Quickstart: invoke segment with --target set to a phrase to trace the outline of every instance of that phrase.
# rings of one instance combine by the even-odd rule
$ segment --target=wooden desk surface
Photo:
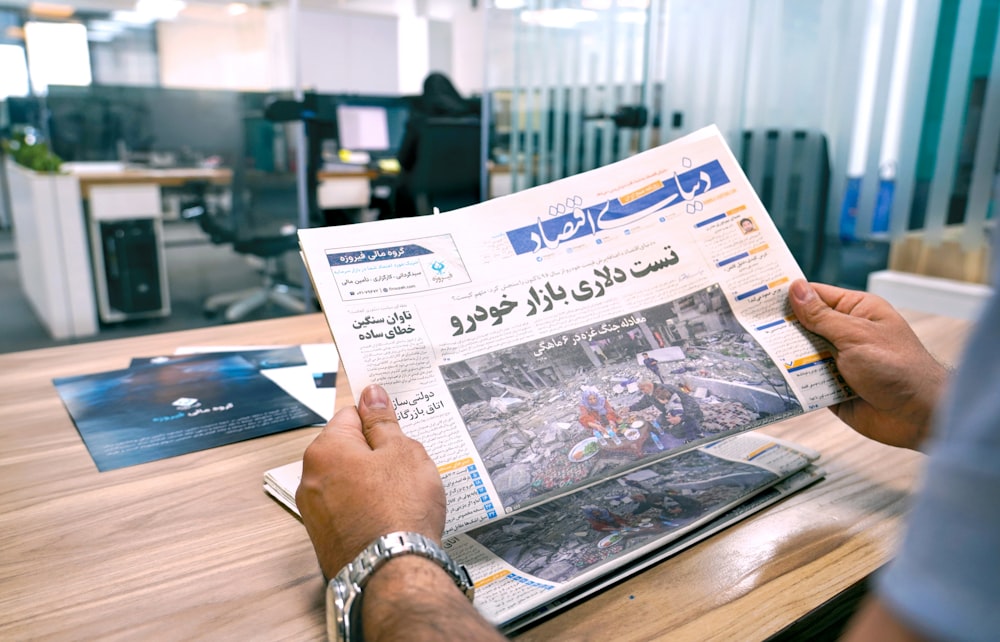
[[[82,198],[89,198],[90,190],[93,186],[104,185],[155,184],[161,187],[179,187],[195,181],[205,181],[214,185],[228,185],[232,179],[232,170],[227,168],[168,168],[160,169],[127,167],[121,170],[90,170],[73,173],[78,177]],[[358,171],[330,170],[323,170],[317,173],[317,178],[321,181],[334,181],[348,179],[357,179],[372,180],[380,175],[377,171],[371,170]]]
[[[333,180],[340,179],[361,178],[369,180],[377,178],[382,174],[378,171],[369,168],[365,168],[359,171],[342,169],[322,169],[317,172],[317,178],[320,180]]]
[[[232,179],[232,170],[225,168],[168,168],[160,169],[127,167],[121,170],[90,170],[73,173],[79,180],[82,196],[87,199],[91,187],[98,185],[144,184],[154,183],[162,187],[178,187],[194,181],[206,181],[215,185],[228,185]]]
[[[205,180],[215,183],[228,183],[232,177],[232,170],[227,168],[165,168],[161,169],[128,167],[121,170],[92,170],[75,172],[81,183],[89,185],[94,184],[144,183],[155,182],[162,185],[175,186],[191,180]],[[333,170],[320,170],[317,174],[318,179],[359,178],[374,178],[380,175],[376,170],[365,169],[361,171]]]
[[[52,385],[51,378],[124,368],[132,357],[169,353],[184,345],[247,345],[329,342],[329,330],[320,314],[0,355],[0,639],[324,640],[323,584],[308,538],[299,521],[261,491],[263,471],[298,459],[319,428],[308,428],[99,474]],[[740,640],[761,639],[776,633],[886,563],[896,545],[902,515],[921,463],[919,455],[869,442],[839,424],[830,412],[818,411],[765,429],[769,432],[821,450],[828,477],[823,482],[657,566],[521,634],[521,640],[606,639]],[[919,335],[944,360],[954,362],[968,328],[964,321],[909,314]]]

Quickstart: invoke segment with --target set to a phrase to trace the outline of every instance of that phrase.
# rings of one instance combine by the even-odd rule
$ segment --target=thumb
[[[798,279],[789,286],[789,299],[793,312],[803,327],[810,331],[823,336],[835,344],[837,329],[843,325],[839,322],[844,315],[831,307],[819,296],[811,284],[803,279]]]
[[[384,447],[394,440],[403,436],[395,411],[384,388],[372,383],[363,390],[358,407],[358,411],[361,419],[363,433],[369,445],[375,449]]]

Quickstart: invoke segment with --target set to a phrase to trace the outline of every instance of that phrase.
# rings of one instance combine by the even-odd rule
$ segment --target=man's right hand
[[[331,578],[375,538],[396,531],[414,531],[440,542],[445,521],[445,493],[438,470],[421,444],[406,436],[401,429],[385,389],[373,384],[363,391],[358,407],[345,408],[338,412],[304,453],[302,479],[295,498],[325,576]],[[361,623],[364,639],[371,641],[396,640],[419,642],[442,640],[503,640],[502,636],[478,612],[443,569],[434,562],[416,555],[405,555],[387,561],[370,579],[363,594]]]
[[[440,542],[445,520],[445,494],[437,468],[421,444],[403,435],[385,390],[372,384],[363,391],[359,407],[346,408],[337,413],[304,453],[301,482],[296,495],[296,501],[325,575],[329,579],[379,536],[396,531],[415,531]]]
[[[803,327],[829,340],[834,345],[837,368],[858,397],[830,408],[840,419],[865,436],[890,445],[917,449],[927,435],[934,410],[946,387],[948,372],[924,347],[907,322],[889,303],[875,295],[797,279],[790,287],[789,298],[792,308]]]

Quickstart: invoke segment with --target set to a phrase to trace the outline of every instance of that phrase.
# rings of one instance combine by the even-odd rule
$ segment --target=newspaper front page
[[[836,371],[829,346],[796,323],[787,302],[787,284],[803,275],[717,129],[713,127],[606,167],[452,212],[420,217],[299,231],[302,252],[355,395],[371,382],[386,387],[405,433],[421,442],[439,467],[448,497],[447,535],[462,532],[723,437],[841,401],[852,395]]]

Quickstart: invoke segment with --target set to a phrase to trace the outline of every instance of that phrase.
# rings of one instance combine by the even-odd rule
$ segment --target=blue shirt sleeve
[[[876,592],[895,614],[915,628],[930,637],[953,640],[1000,640],[1000,393],[1000,300],[995,292],[982,315],[937,418],[921,488],[912,507],[904,539],[896,557],[876,579]]]

